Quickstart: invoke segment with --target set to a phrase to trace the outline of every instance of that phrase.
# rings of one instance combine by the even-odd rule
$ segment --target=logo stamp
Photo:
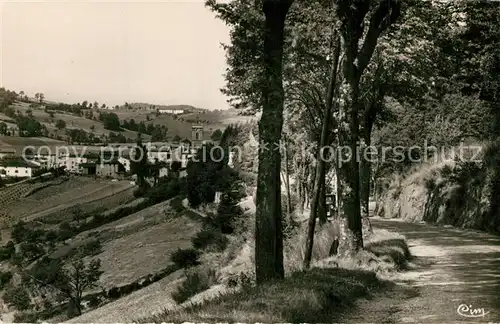
[[[477,318],[486,316],[490,312],[488,311],[487,311],[483,308],[473,308],[472,305],[462,304],[458,306],[457,311],[458,314],[464,317],[473,318]]]

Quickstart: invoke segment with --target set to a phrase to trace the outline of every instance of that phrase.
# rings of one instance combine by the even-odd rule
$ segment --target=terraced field
[[[39,190],[45,188],[55,185],[61,182],[60,178],[59,180],[53,180],[46,182],[35,182],[35,183],[28,181],[23,182],[6,187],[0,190],[0,228],[10,224],[12,215],[12,211],[20,207],[20,200],[31,193]]]
[[[112,182],[108,180],[96,180],[88,178],[71,177],[68,181],[58,185],[45,188],[25,198],[18,197],[18,199],[12,201],[3,208],[4,212],[9,214],[8,215],[12,223],[21,220],[28,221],[44,217],[68,217],[69,210],[78,205],[87,212],[98,210],[102,211],[129,202],[134,199],[133,194],[133,186],[127,181]]]

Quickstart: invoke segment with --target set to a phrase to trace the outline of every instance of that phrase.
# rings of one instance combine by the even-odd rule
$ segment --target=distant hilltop
[[[185,114],[190,113],[203,112],[207,110],[199,108],[189,105],[159,105],[144,103],[125,103],[125,104],[114,108],[120,110],[131,110],[154,111],[159,111],[160,113],[179,114]]]

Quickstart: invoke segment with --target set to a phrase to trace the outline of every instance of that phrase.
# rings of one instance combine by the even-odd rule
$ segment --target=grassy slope
[[[371,293],[388,286],[375,277],[375,272],[388,276],[395,271],[403,268],[410,256],[403,236],[387,231],[375,229],[374,233],[366,242],[367,251],[360,254],[357,258],[350,260],[339,260],[333,257],[322,260],[317,260],[313,263],[317,268],[309,272],[293,272],[281,283],[239,292],[235,294],[224,285],[217,284],[206,291],[194,296],[181,306],[185,309],[176,304],[171,295],[183,281],[182,273],[178,273],[148,287],[135,292],[130,295],[92,311],[70,321],[75,323],[100,321],[107,322],[120,322],[135,321],[144,317],[146,322],[199,321],[229,321],[252,322],[260,321],[271,322],[300,321],[309,322],[334,321],[339,311],[346,309],[358,298],[368,297]],[[239,248],[229,247],[222,255],[208,254],[202,258],[205,267],[219,268],[219,280],[236,273],[245,272],[254,267],[251,255],[254,249],[246,243],[242,247],[240,242]],[[117,227],[135,223],[133,216],[116,223]],[[319,235],[317,245],[326,245],[324,236]],[[233,254],[233,260],[227,264],[221,260]],[[201,306],[191,306],[200,300],[207,301]],[[219,294],[231,294],[224,297],[212,299]],[[339,265],[344,269],[330,269]],[[288,258],[286,262],[296,262]],[[211,260],[215,256],[218,260]]]
[[[56,152],[56,147],[68,145],[65,141],[60,141],[49,138],[41,137],[35,137],[37,138],[29,137],[7,136],[0,136],[0,148],[6,148],[15,150],[17,156],[21,156],[27,146],[31,146],[35,147],[35,154],[39,148],[44,146],[44,150],[39,151],[42,152],[46,152],[48,146],[51,152]]]
[[[175,307],[175,302],[170,295],[182,281],[183,270],[179,270],[157,282],[150,285],[140,290],[134,292],[129,295],[107,304],[95,310],[83,314],[68,321],[68,323],[95,323],[100,322],[104,323],[131,322],[137,317],[142,318],[167,307]]]
[[[172,311],[144,320],[148,322],[182,322],[187,321],[216,322],[334,322],[341,311],[352,304],[354,300],[368,296],[371,292],[382,288],[386,285],[377,279],[375,273],[358,270],[332,269],[325,269],[315,268],[306,272],[296,272],[281,282],[268,284],[234,294],[227,295],[199,305],[192,306],[182,311]]]
[[[11,136],[0,136],[0,146],[12,147],[16,148],[19,147],[23,147],[27,145],[39,146],[48,145],[46,146],[58,145],[62,145],[66,142],[56,140],[51,138],[40,137],[34,138],[23,137]]]
[[[260,287],[255,287],[219,297],[208,299],[201,303],[185,302],[186,308],[171,307],[160,314],[141,320],[141,322],[183,322],[187,321],[216,322],[334,322],[339,319],[342,313],[350,309],[356,300],[369,297],[393,285],[378,278],[377,274],[387,278],[395,271],[402,269],[411,256],[403,236],[384,230],[376,229],[366,242],[366,251],[351,259],[339,259],[335,257],[330,257],[313,263],[313,268],[309,271],[295,271],[288,275],[285,280],[278,283],[274,282]],[[190,300],[204,300],[201,296],[203,292]],[[324,242],[321,236],[317,239],[320,245]],[[213,296],[214,292],[208,294]],[[289,262],[294,260],[285,260]]]
[[[102,259],[102,268],[104,272],[99,283],[106,288],[131,282],[145,275],[157,272],[169,265],[171,253],[179,248],[187,248],[191,246],[191,237],[201,229],[201,224],[196,216],[192,215],[190,211],[184,211],[178,216],[170,209],[168,201],[153,206],[114,222],[110,223],[91,231],[82,233],[76,237],[74,241],[82,241],[86,239],[99,237],[106,241],[103,245],[103,252],[95,257]],[[130,321],[134,318],[147,316],[166,307],[176,307],[170,295],[181,281],[183,271],[180,270],[153,284],[131,294],[70,320],[70,322],[101,322]]]
[[[164,202],[152,206],[113,222],[104,225],[95,229],[80,233],[72,239],[69,245],[63,247],[53,255],[65,254],[70,249],[77,247],[92,239],[99,239],[102,244],[102,252],[94,257],[101,259],[104,273],[101,277],[100,284],[107,289],[129,283],[143,276],[156,273],[170,264],[170,254],[176,249],[189,247],[191,243],[191,237],[200,229],[200,224],[188,216],[188,211],[178,215],[170,207],[168,202]]]
[[[104,244],[102,253],[96,256],[103,260],[102,267],[104,273],[100,280],[101,284],[107,288],[131,282],[139,278],[148,274],[153,274],[163,269],[170,264],[170,254],[179,248],[187,248],[191,246],[191,238],[200,229],[200,224],[195,223],[191,218],[185,217],[180,217],[138,231],[138,232],[115,239]]]
[[[3,113],[0,113],[0,121],[8,123],[6,122],[13,122],[12,118],[9,117]]]

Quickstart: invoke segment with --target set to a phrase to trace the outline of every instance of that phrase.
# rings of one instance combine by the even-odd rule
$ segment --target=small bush
[[[441,175],[443,178],[447,178],[451,177],[453,173],[453,169],[450,165],[446,164],[446,166],[445,164],[441,170]]]
[[[217,251],[223,251],[227,246],[229,241],[227,237],[219,231],[215,229],[211,228],[205,228],[196,234],[192,239],[193,246],[197,249],[206,249],[213,246]]]
[[[21,243],[20,248],[20,257],[24,260],[28,262],[31,262],[37,259],[42,256],[45,252],[44,247],[40,244],[34,243],[30,243],[24,242],[26,243]]]
[[[8,271],[5,272],[1,271],[0,272],[0,290],[2,290],[5,286],[6,285],[11,281],[12,277],[12,273]]]
[[[106,216],[102,214],[96,214],[92,216],[91,220],[85,223],[81,223],[75,230],[75,233],[79,233],[85,231],[94,229],[99,227],[107,223],[118,220],[148,207],[152,205],[152,202],[146,199],[136,205],[119,208],[115,211]]]
[[[121,295],[121,293],[118,287],[112,287],[107,293],[108,298],[113,299],[118,299]]]
[[[59,240],[64,241],[70,238],[77,233],[77,230],[68,222],[66,221],[60,224],[58,233]]]
[[[101,253],[102,246],[100,240],[98,239],[93,239],[85,243],[81,248],[81,255],[84,256],[93,256],[98,254]]]
[[[96,308],[100,305],[101,301],[99,297],[100,296],[95,295],[91,295],[89,299],[89,307],[92,308]]]
[[[31,301],[28,293],[26,289],[22,287],[18,287],[10,286],[4,293],[3,298],[4,302],[20,311],[28,310],[31,306]]]
[[[200,255],[200,251],[190,248],[192,249],[179,249],[171,255],[171,261],[175,264],[180,268],[187,268],[198,265],[199,263],[198,259]]]
[[[174,197],[178,195],[180,191],[180,184],[178,179],[171,179],[166,182],[162,182],[158,185],[152,188],[147,192],[146,196],[154,203],[159,203],[165,201]]]
[[[217,210],[217,215],[212,219],[212,223],[214,227],[218,228],[224,234],[232,234],[235,229],[235,221],[243,215],[243,211],[241,209],[237,204],[237,199],[228,195],[224,195],[222,198]]]
[[[14,315],[13,323],[36,323],[38,320],[38,315],[34,312],[16,312]]]
[[[243,290],[247,290],[254,286],[254,277],[252,274],[245,272],[240,272],[240,273],[229,278],[228,282],[228,286],[232,288],[238,287],[238,286],[242,288]]]
[[[183,211],[184,211],[184,207],[182,203],[182,200],[179,196],[178,198],[174,198],[170,203],[171,207],[173,208],[175,212],[179,213]]]
[[[15,253],[15,246],[13,241],[9,241],[6,245],[0,248],[0,261],[9,260]]]
[[[120,287],[120,295],[123,296],[127,295],[139,289],[139,285],[137,282],[133,282],[133,283],[125,285]]]
[[[179,304],[183,303],[191,297],[197,294],[210,288],[210,287],[215,281],[215,274],[213,270],[203,271],[198,270],[187,274],[186,278],[178,289],[172,293],[172,298]]]
[[[162,274],[156,274],[150,278],[150,282],[152,283],[156,282],[160,280],[164,277]]]
[[[50,230],[45,232],[45,240],[49,246],[50,245],[56,244],[54,243],[57,242],[59,238],[58,234],[59,233],[54,230]]]

